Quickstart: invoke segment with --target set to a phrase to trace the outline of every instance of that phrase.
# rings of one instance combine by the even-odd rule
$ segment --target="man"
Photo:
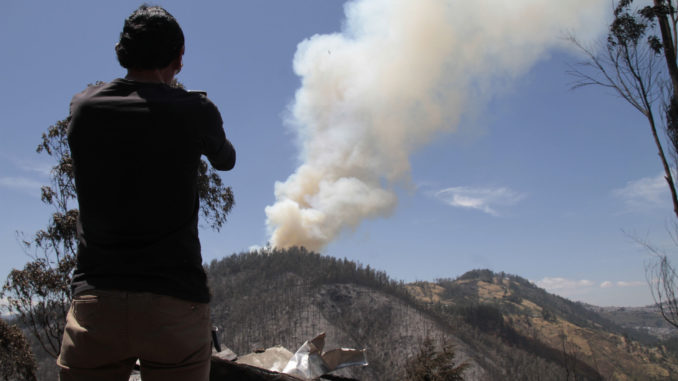
[[[197,181],[200,156],[205,155],[217,170],[231,170],[235,163],[235,150],[225,136],[219,111],[204,95],[168,86],[182,67],[184,35],[175,18],[162,8],[143,5],[126,19],[116,51],[119,62],[128,72],[126,77],[89,87],[72,99],[68,139],[72,156],[80,216],[78,227],[79,244],[72,288],[74,297],[68,316],[58,363],[61,380],[127,380],[135,363],[139,359],[143,381],[208,380],[211,352],[209,293],[203,268],[198,235],[199,203]]]

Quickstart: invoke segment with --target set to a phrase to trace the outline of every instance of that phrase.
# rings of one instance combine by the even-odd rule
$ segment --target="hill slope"
[[[630,338],[644,333],[624,328],[583,305],[546,292],[523,278],[504,274],[495,274],[488,270],[474,270],[454,280],[440,280],[436,283],[418,283],[407,286],[420,300],[436,303],[451,311],[463,311],[474,305],[493,311],[498,320],[496,326],[484,329],[503,336],[508,344],[521,345],[521,339],[530,338],[553,350],[559,351],[564,364],[585,364],[606,379],[624,380],[647,379],[673,379],[678,371],[676,360],[665,348],[644,345]],[[475,318],[474,314],[466,314],[466,320]],[[510,336],[517,332],[521,337],[516,339]]]
[[[327,332],[327,348],[344,347],[367,348],[370,367],[346,370],[341,374],[365,380],[403,380],[405,364],[415,355],[426,337],[432,337],[439,344],[446,340],[455,344],[458,360],[472,364],[466,374],[468,380],[521,379],[566,380],[576,374],[577,379],[671,379],[671,374],[678,373],[677,361],[659,348],[648,347],[629,339],[622,328],[581,305],[547,293],[521,278],[483,271],[470,272],[457,279],[407,285],[389,279],[386,274],[351,262],[308,252],[303,249],[294,248],[289,250],[240,254],[210,263],[208,271],[214,296],[212,306],[214,323],[221,327],[223,343],[241,355],[258,348],[280,345],[293,349],[320,332]]]
[[[656,306],[634,307],[601,307],[589,305],[584,305],[589,309],[599,314],[609,320],[624,328],[633,330],[639,333],[639,337],[640,341],[650,343],[657,342],[657,340],[665,340],[673,338],[678,338],[678,330],[665,321],[658,311]]]

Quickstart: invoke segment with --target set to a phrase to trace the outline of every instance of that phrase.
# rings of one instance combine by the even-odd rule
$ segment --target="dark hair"
[[[181,54],[181,50],[184,46],[184,35],[177,21],[171,14],[161,7],[157,6],[150,6],[143,4],[125,20],[123,29],[120,35],[120,40],[115,49],[119,63],[123,68],[144,69],[151,69],[164,68]]]

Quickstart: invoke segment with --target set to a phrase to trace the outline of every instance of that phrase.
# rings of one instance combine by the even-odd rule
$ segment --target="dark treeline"
[[[287,249],[269,249],[238,254],[227,257],[220,260],[213,260],[207,268],[210,274],[228,278],[230,276],[243,274],[253,270],[253,277],[271,279],[281,274],[290,273],[303,277],[306,282],[314,286],[329,283],[350,283],[375,289],[408,300],[414,301],[407,291],[403,282],[392,280],[385,272],[345,259],[340,259],[311,252],[302,247],[294,247]]]

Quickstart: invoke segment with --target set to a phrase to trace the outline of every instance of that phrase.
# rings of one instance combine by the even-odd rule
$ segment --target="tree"
[[[25,324],[48,354],[56,358],[60,352],[61,339],[70,302],[70,282],[75,263],[75,257],[77,246],[76,225],[78,218],[78,210],[75,206],[75,187],[72,161],[67,140],[67,132],[70,116],[49,127],[37,149],[37,153],[45,153],[57,161],[51,171],[51,184],[42,188],[42,202],[55,209],[45,229],[37,231],[30,239],[22,239],[23,245],[31,259],[22,270],[11,270],[0,295],[7,298],[9,312],[16,315],[21,323]],[[202,160],[199,167],[198,188],[200,200],[200,212],[210,228],[218,231],[227,220],[227,216],[234,204],[232,189],[224,186],[218,173]]]
[[[677,297],[678,285],[678,274],[668,259],[667,255],[649,244],[645,244],[645,247],[654,255],[654,259],[650,263],[646,265],[646,276],[653,297],[664,320],[674,327],[678,329],[678,301]]]
[[[46,229],[37,231],[32,238],[22,240],[25,249],[32,259],[22,270],[12,269],[3,287],[2,295],[7,297],[9,312],[17,315],[21,323],[25,324],[48,354],[54,357],[59,355],[61,338],[70,300],[69,287],[72,273],[75,263],[77,209],[72,208],[75,192],[72,163],[66,139],[66,134],[69,117],[49,127],[48,131],[42,135],[42,140],[36,151],[40,153],[46,153],[57,161],[51,172],[51,185],[42,187],[42,201],[54,209]]]
[[[574,88],[595,85],[611,89],[644,115],[648,122],[672,197],[674,212],[678,218],[678,197],[672,171],[658,129],[660,109],[664,111],[664,121],[668,137],[675,136],[675,144],[671,148],[674,155],[678,146],[678,134],[671,131],[678,131],[678,119],[672,116],[678,109],[670,106],[675,103],[676,95],[674,89],[678,89],[678,73],[675,69],[675,43],[672,33],[668,33],[665,40],[661,40],[654,34],[657,24],[665,25],[668,14],[675,20],[675,12],[672,4],[673,0],[655,0],[656,7],[647,7],[635,12],[631,7],[634,0],[620,0],[614,11],[614,19],[610,26],[607,41],[604,48],[597,51],[587,47],[573,37],[570,40],[589,58],[581,64],[581,68],[569,71],[576,79]],[[662,66],[662,56],[666,57],[666,64]]]
[[[15,325],[11,325],[4,320],[0,319],[0,349],[0,379],[7,381],[13,379],[19,379],[28,381],[32,381],[36,380],[35,372],[36,366],[34,358],[29,345],[22,331]]]
[[[674,0],[653,0],[653,4],[639,9],[633,7],[634,0],[620,0],[614,10],[614,19],[610,25],[605,48],[597,52],[586,47],[572,36],[571,41],[589,57],[582,65],[583,69],[570,71],[577,78],[574,88],[595,85],[610,88],[645,116],[650,127],[671,196],[674,214],[678,217],[678,193],[676,189],[674,170],[678,161],[678,67],[677,63],[678,39],[678,16]],[[646,273],[651,275],[648,279],[653,296],[664,318],[678,329],[678,310],[676,306],[675,295],[678,279],[666,255],[654,251],[656,262],[646,266]],[[664,148],[658,129],[658,124],[663,125],[668,143],[668,153]],[[673,160],[670,164],[669,155]]]
[[[577,380],[577,366],[578,362],[577,355],[577,350],[572,345],[568,345],[567,340],[567,336],[563,329],[558,336],[561,340],[563,360],[563,367],[565,371],[565,380],[568,381],[570,380],[570,375],[572,375],[572,379]]]
[[[418,354],[406,364],[406,369],[407,379],[413,381],[454,381],[463,380],[463,374],[468,365],[467,363],[455,364],[455,352],[452,345],[446,339],[442,344],[440,350],[437,350],[431,337],[426,337],[422,343]]]

